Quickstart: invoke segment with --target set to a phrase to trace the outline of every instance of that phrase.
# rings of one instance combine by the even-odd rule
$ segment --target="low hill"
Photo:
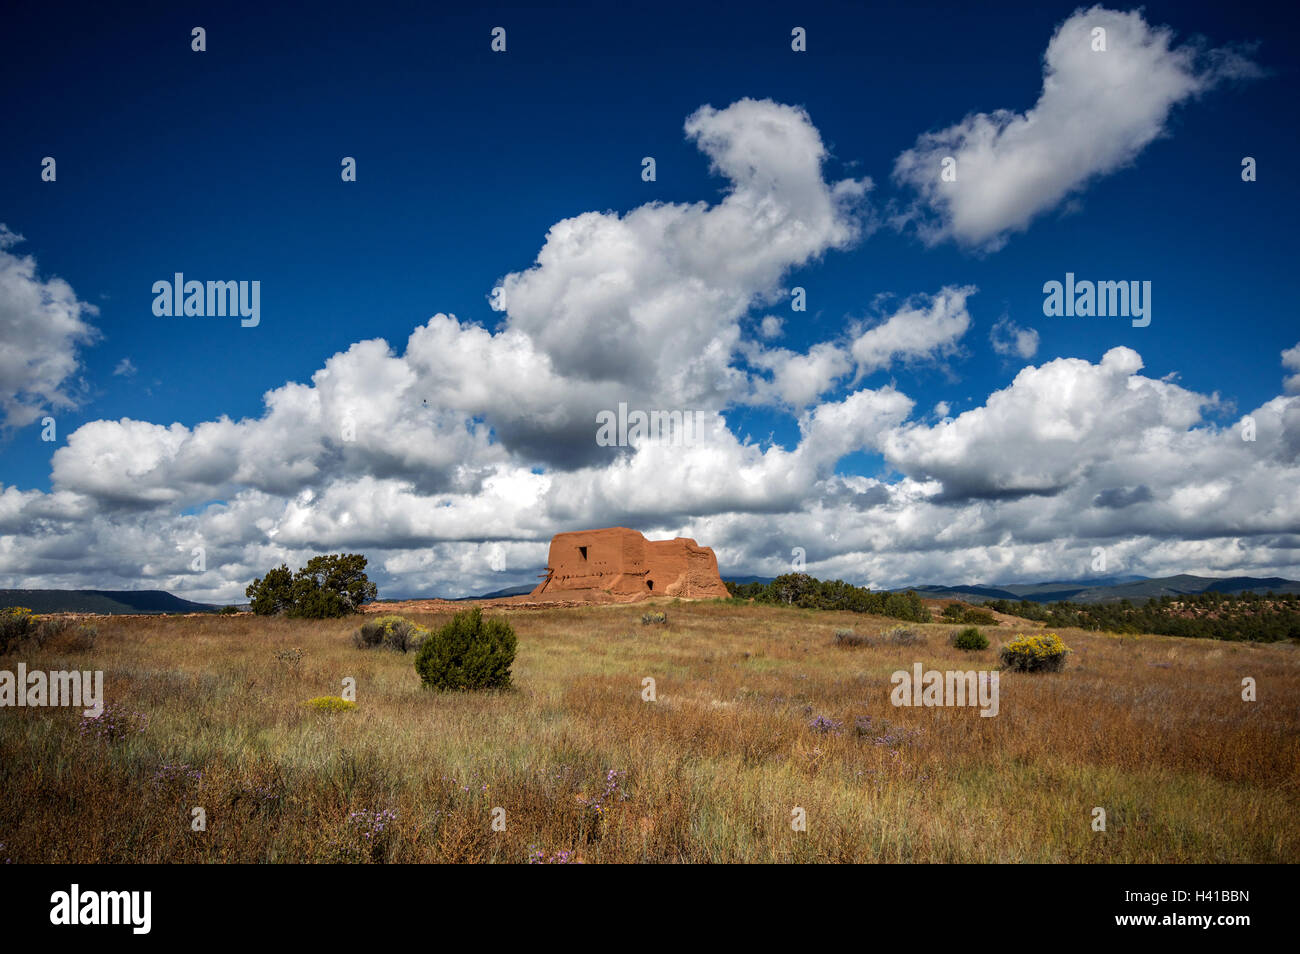
[[[16,606],[26,607],[38,614],[66,612],[113,615],[132,614],[169,614],[215,611],[216,606],[189,601],[160,590],[113,591],[95,590],[16,589],[0,590],[0,608]]]
[[[452,601],[480,600],[498,599],[530,594],[536,587],[532,585],[525,584],[494,591],[477,596],[450,598],[446,598]]]

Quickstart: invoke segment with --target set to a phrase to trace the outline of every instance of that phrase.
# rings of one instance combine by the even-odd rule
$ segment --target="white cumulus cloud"
[[[1288,394],[1300,393],[1300,342],[1298,344],[1282,352],[1282,363],[1285,368],[1296,373],[1287,377],[1284,383],[1285,389]]]
[[[1025,230],[1034,218],[1054,208],[1095,179],[1130,163],[1149,143],[1166,132],[1172,108],[1228,79],[1255,76],[1259,69],[1229,48],[1208,50],[1195,43],[1176,44],[1172,29],[1148,24],[1139,11],[1121,12],[1095,6],[1075,12],[1058,27],[1044,53],[1042,90],[1036,103],[1023,113],[1008,109],[974,113],[948,128],[924,134],[895,161],[894,179],[918,192],[921,209],[930,213],[921,220],[921,235],[932,244],[949,238],[971,247],[997,249],[1010,233]],[[942,181],[941,171],[944,158],[956,159],[956,181]],[[1094,50],[1094,30],[1104,30],[1106,50]]]
[[[995,353],[1008,357],[1014,356],[1026,360],[1033,358],[1038,350],[1040,339],[1038,331],[1031,328],[1023,328],[1004,316],[996,322],[990,332],[990,343]]]
[[[849,349],[861,376],[887,367],[896,360],[916,360],[940,357],[952,353],[970,325],[971,320],[965,301],[977,290],[972,286],[944,288],[933,296],[920,295],[879,324],[859,331],[854,336]]]
[[[73,408],[80,402],[75,377],[81,367],[80,348],[98,339],[99,333],[86,319],[96,313],[95,307],[79,300],[69,283],[56,277],[40,278],[34,257],[17,255],[8,250],[23,239],[0,223],[0,340],[6,344],[0,351],[0,428],[19,428],[31,423],[46,413]]]

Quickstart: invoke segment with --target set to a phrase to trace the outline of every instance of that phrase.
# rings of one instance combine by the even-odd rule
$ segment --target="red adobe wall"
[[[666,541],[647,541],[639,531],[617,527],[557,534],[552,538],[548,559],[547,576],[529,595],[533,599],[576,600],[628,602],[659,595],[689,598],[725,598],[728,594],[720,578],[716,557],[710,548],[698,546],[693,539],[683,538]]]

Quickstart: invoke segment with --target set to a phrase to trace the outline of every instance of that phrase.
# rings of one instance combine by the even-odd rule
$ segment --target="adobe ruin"
[[[728,593],[720,577],[716,557],[711,548],[698,546],[693,539],[683,538],[661,541],[648,541],[640,532],[622,527],[558,533],[551,540],[546,577],[530,594],[529,600],[569,600],[593,602],[631,602],[659,595],[693,599],[726,598]]]

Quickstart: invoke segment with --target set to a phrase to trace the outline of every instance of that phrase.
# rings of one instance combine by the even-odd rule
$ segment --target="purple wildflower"
[[[826,734],[839,733],[843,727],[843,722],[831,719],[824,716],[818,716],[808,723],[810,729],[819,734]]]

